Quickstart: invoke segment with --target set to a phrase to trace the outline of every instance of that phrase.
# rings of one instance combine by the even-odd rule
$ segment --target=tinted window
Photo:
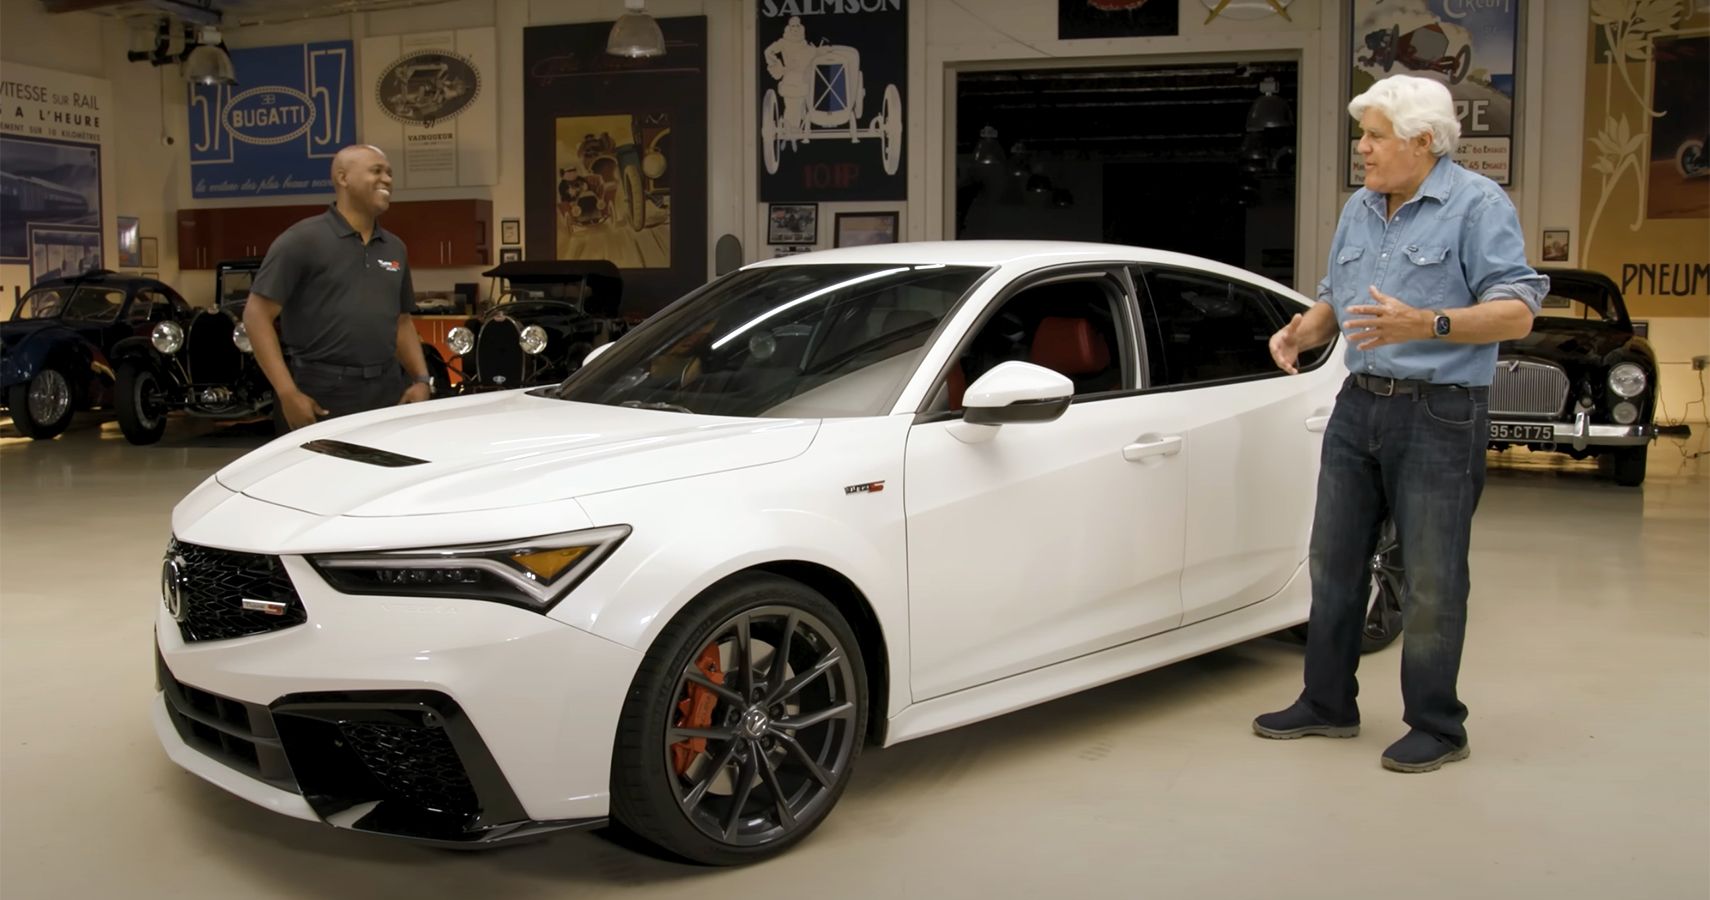
[[[125,293],[119,290],[93,287],[80,287],[71,292],[61,288],[34,291],[24,297],[15,316],[20,319],[40,319],[61,317],[73,320],[100,322],[110,322],[116,319],[124,301]]]
[[[1147,358],[1151,386],[1170,386],[1278,374],[1268,348],[1269,338],[1281,324],[1264,291],[1209,275],[1169,269],[1148,269],[1143,272],[1148,295]]]
[[[1001,362],[1012,361],[1030,362],[1063,374],[1074,382],[1076,397],[1132,388],[1132,378],[1124,375],[1122,299],[1115,283],[1103,276],[1052,282],[1024,289],[1003,301],[964,345],[932,407],[938,411],[961,409],[965,388]]]

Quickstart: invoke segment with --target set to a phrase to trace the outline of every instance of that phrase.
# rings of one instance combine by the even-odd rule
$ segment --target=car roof
[[[118,273],[107,270],[93,270],[81,274],[45,279],[30,286],[31,290],[43,288],[70,286],[78,284],[105,285],[117,288],[134,287],[158,287],[170,289],[165,283],[155,279]]]
[[[743,268],[825,264],[968,265],[990,267],[1009,265],[1031,269],[1078,262],[1110,261],[1185,267],[1262,284],[1295,294],[1292,288],[1246,270],[1202,257],[1151,248],[1091,242],[1051,241],[964,240],[960,241],[914,242],[863,246],[797,254],[755,262]]]

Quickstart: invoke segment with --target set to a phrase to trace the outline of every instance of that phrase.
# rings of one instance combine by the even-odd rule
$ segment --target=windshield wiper
[[[684,406],[665,402],[646,402],[634,400],[622,401],[619,405],[623,407],[676,412],[693,414],[692,410]]]

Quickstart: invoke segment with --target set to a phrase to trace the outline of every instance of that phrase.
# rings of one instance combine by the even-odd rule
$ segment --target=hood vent
[[[301,445],[302,449],[335,457],[377,466],[394,468],[426,464],[429,461],[378,449],[335,440],[319,439]]]

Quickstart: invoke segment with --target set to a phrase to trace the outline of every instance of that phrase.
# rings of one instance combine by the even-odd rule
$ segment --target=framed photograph
[[[768,244],[817,244],[817,204],[781,204],[775,203],[768,206]]]
[[[505,246],[514,246],[520,244],[520,219],[501,219],[501,244]]]
[[[1565,262],[1569,260],[1570,250],[1570,231],[1566,229],[1544,229],[1543,236],[1541,259],[1546,262]]]
[[[142,266],[139,238],[139,221],[137,217],[118,216],[117,221],[117,247],[120,268],[136,268]]]
[[[522,251],[520,247],[508,247],[506,248],[501,248],[499,254],[499,263],[504,263],[521,261],[522,257]]]
[[[154,268],[159,266],[158,251],[158,239],[153,237],[140,237],[140,258],[139,265],[144,268]]]
[[[34,285],[44,279],[77,275],[102,266],[101,236],[97,227],[81,228],[46,226],[35,223],[25,223],[30,263],[30,284]]]
[[[879,212],[837,213],[835,221],[835,247],[845,247],[895,243],[898,236],[899,213],[892,212]]]

